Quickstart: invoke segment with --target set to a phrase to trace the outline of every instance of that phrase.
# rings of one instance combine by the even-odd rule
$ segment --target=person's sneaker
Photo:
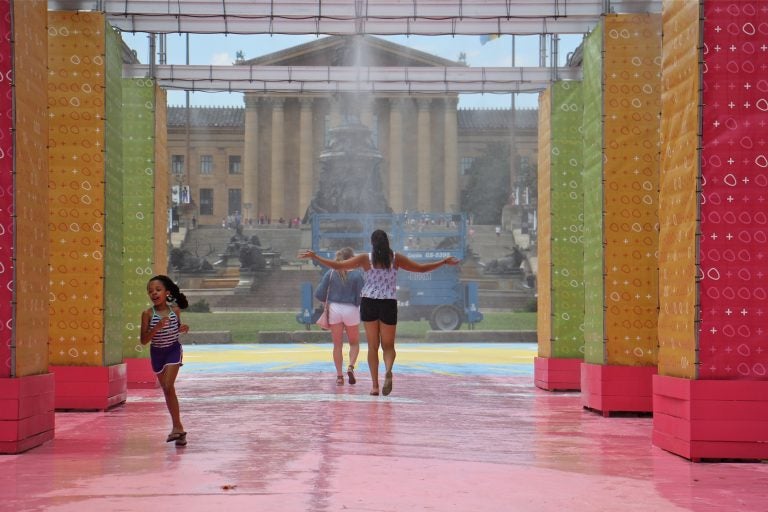
[[[347,370],[348,380],[349,384],[352,385],[356,383],[356,379],[354,375],[354,367],[353,365],[349,365]]]

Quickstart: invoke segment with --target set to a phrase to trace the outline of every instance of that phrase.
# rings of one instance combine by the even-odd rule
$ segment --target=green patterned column
[[[584,347],[583,330],[584,308],[583,267],[583,200],[582,177],[582,86],[580,82],[561,81],[553,83],[540,97],[539,124],[539,219],[540,236],[539,249],[539,273],[538,356],[535,360],[534,382],[537,387],[548,390],[580,390],[580,373]]]
[[[604,321],[603,256],[603,144],[602,37],[602,24],[596,27],[584,43],[583,80],[584,113],[583,118],[583,132],[584,140],[583,155],[584,169],[583,174],[584,196],[584,263],[585,318],[584,316],[585,361],[601,364],[604,359]]]
[[[582,154],[581,125],[582,121],[582,86],[580,82],[563,81],[552,84],[551,201],[552,279],[552,358],[583,358],[584,291],[583,284],[583,221]]]
[[[120,332],[123,282],[122,275],[122,252],[123,248],[122,237],[123,228],[122,209],[123,182],[122,178],[123,168],[122,84],[122,41],[113,29],[109,28],[106,31],[106,87],[105,104],[106,122],[105,153],[105,236],[104,267],[105,277],[104,302],[105,306],[104,321],[105,361],[108,366],[124,362]]]
[[[153,274],[155,226],[155,148],[156,144],[155,129],[155,85],[152,79],[123,79],[123,129],[125,134],[123,148],[123,262],[122,322],[121,327],[122,351],[128,365],[128,377],[129,387],[144,387],[140,384],[154,385],[155,381],[150,368],[148,347],[140,344],[140,314],[147,306],[146,283]]]

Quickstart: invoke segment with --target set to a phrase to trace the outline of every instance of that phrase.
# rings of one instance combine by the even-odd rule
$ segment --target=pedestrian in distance
[[[152,306],[141,314],[141,335],[140,340],[143,346],[150,342],[150,355],[152,368],[156,375],[164,394],[166,405],[172,419],[172,429],[165,442],[174,442],[178,447],[187,445],[186,434],[181,421],[179,403],[175,388],[175,383],[179,370],[182,365],[183,351],[179,338],[180,333],[188,332],[188,326],[182,323],[180,311],[188,307],[188,300],[173,281],[165,275],[156,275],[148,281],[147,290]]]
[[[343,261],[334,261],[319,256],[310,250],[300,251],[298,257],[314,260],[325,266],[338,270],[349,270],[362,267],[364,274],[364,283],[361,295],[360,316],[364,325],[368,346],[368,362],[372,380],[371,395],[380,395],[378,372],[379,366],[379,347],[382,351],[385,367],[385,378],[381,393],[386,396],[390,394],[393,386],[393,367],[396,357],[395,341],[397,320],[397,303],[396,294],[397,272],[400,269],[413,272],[430,272],[444,265],[456,265],[460,263],[459,259],[452,256],[428,263],[418,263],[401,254],[396,254],[391,250],[388,235],[382,230],[375,230],[371,235],[372,253],[362,253]]]
[[[327,309],[328,318],[333,344],[333,359],[336,370],[336,385],[344,385],[343,366],[343,336],[346,331],[349,346],[349,364],[347,368],[347,375],[349,384],[356,384],[354,372],[360,348],[359,343],[360,305],[361,293],[363,285],[363,274],[358,270],[339,270],[329,269],[323,276],[315,292],[315,298],[324,302]],[[355,256],[352,248],[346,247],[336,252],[336,261],[343,261]]]

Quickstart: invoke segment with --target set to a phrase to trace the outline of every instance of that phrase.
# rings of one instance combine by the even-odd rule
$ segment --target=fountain
[[[373,144],[369,128],[359,123],[349,123],[330,129],[330,144],[318,155],[321,167],[317,189],[307,209],[304,220],[306,223],[313,213],[391,213],[383,189],[379,166],[384,157]]]

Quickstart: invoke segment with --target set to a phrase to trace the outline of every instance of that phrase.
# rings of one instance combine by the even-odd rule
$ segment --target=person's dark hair
[[[393,255],[386,232],[382,230],[376,230],[371,234],[372,256],[372,266],[379,268],[390,268],[392,263]]]
[[[171,294],[172,301],[181,309],[185,309],[189,306],[186,296],[180,290],[178,286],[167,275],[156,275],[150,279],[150,282],[156,280],[162,282],[167,291]]]

